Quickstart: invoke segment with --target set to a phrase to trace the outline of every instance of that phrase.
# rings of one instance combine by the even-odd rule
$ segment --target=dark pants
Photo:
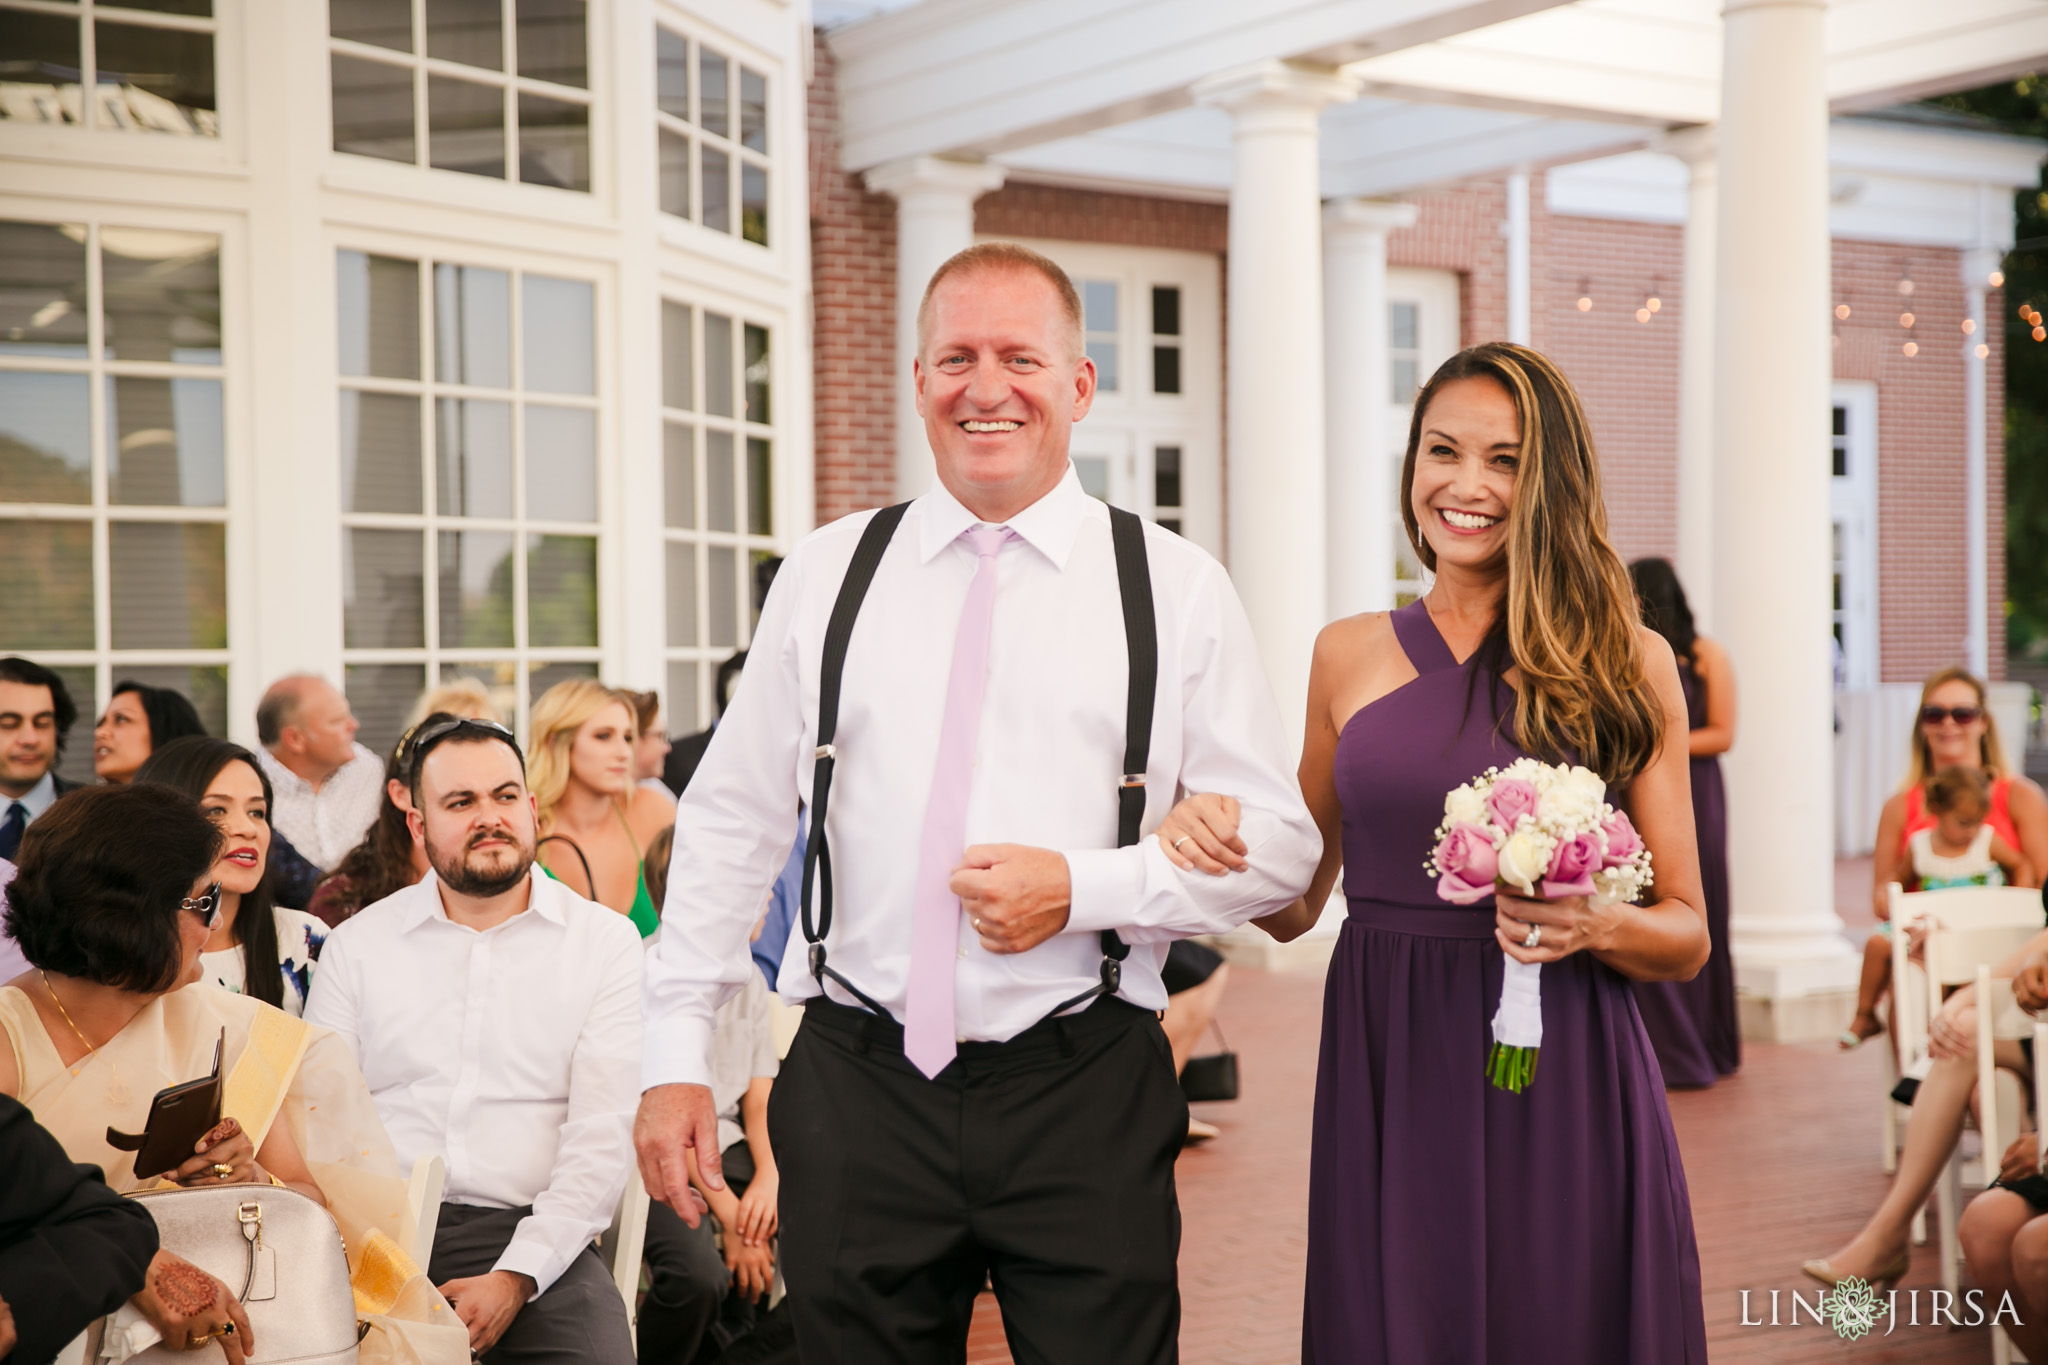
[[[707,1214],[693,1230],[666,1204],[651,1203],[643,1255],[651,1284],[640,1309],[637,1332],[640,1365],[690,1365],[711,1342],[707,1355],[713,1356],[752,1326],[755,1310],[750,1303],[731,1304],[731,1274],[717,1244],[713,1221]],[[744,1138],[723,1152],[725,1180],[735,1195],[743,1195],[755,1167]]]
[[[1017,1365],[1170,1365],[1177,1360],[1179,1218],[1173,1172],[1188,1120],[1166,1039],[1154,1015],[1110,998],[1080,1014],[1039,1024],[1005,1044],[969,1043],[936,1079],[924,1078],[903,1056],[899,1025],[815,998],[771,1092],[768,1121],[781,1173],[781,1246],[799,1352],[805,1364],[946,1365],[963,1361],[974,1298],[991,1281]]]
[[[569,1365],[573,1362],[599,1362],[603,1365],[633,1365],[634,1353],[631,1330],[620,1293],[594,1248],[586,1247],[547,1290],[523,1306],[496,1345],[483,1358],[487,1365]],[[435,1236],[428,1274],[435,1285],[489,1273],[509,1243],[520,1220],[531,1213],[531,1208],[497,1209],[444,1202]]]

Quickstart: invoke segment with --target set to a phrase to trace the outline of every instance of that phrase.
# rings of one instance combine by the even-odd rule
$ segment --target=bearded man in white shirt
[[[622,1299],[591,1243],[609,1224],[630,1170],[630,1132],[641,1046],[639,934],[625,917],[584,899],[533,869],[537,816],[512,734],[489,721],[447,720],[421,731],[413,743],[410,827],[433,869],[421,882],[361,910],[328,938],[305,1015],[340,1036],[358,1061],[402,1164],[436,1153],[447,1161],[446,1187],[428,1272],[469,1330],[472,1349],[488,1361],[633,1364],[634,1350]]]
[[[975,1293],[992,1282],[1018,1362],[1161,1364],[1177,1359],[1179,1219],[1172,1174],[1189,1118],[1156,1013],[1167,1004],[1158,966],[1172,938],[1223,931],[1292,902],[1307,886],[1322,844],[1292,776],[1289,749],[1241,605],[1217,562],[1171,532],[1118,517],[1082,491],[1067,454],[1072,424],[1087,415],[1096,385],[1073,285],[1052,261],[1012,244],[983,244],[947,261],[925,291],[913,378],[940,485],[902,510],[846,517],[798,545],[770,591],[737,694],[680,806],[661,939],[648,957],[645,1089],[634,1135],[647,1187],[690,1220],[684,1148],[713,1180],[719,1157],[708,1060],[712,1012],[752,971],[746,939],[807,803],[831,850],[812,849],[806,939],[784,955],[779,990],[806,1011],[770,1101],[770,1130],[781,1171],[782,1254],[800,1355],[807,1362],[961,1362]],[[1224,793],[1241,804],[1242,869],[1207,877],[1140,833],[1159,824],[1179,791]]]

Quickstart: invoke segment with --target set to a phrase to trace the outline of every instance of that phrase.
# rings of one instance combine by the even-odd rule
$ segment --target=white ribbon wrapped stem
[[[1534,1049],[1540,1047],[1542,1039],[1542,1015],[1540,999],[1540,964],[1526,964],[1511,958],[1505,958],[1501,1000],[1491,1025],[1494,1042],[1503,1046]]]

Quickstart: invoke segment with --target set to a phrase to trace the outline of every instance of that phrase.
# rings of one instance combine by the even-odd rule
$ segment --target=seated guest
[[[300,1016],[328,926],[306,912],[274,905],[267,863],[273,838],[269,823],[272,789],[256,757],[238,744],[208,737],[186,737],[159,748],[137,773],[137,783],[159,782],[192,796],[225,837],[225,845],[211,876],[220,888],[219,922],[209,937],[201,961],[203,979],[228,990],[247,995]],[[263,963],[263,970],[250,972],[249,963]]]
[[[673,746],[660,718],[660,700],[657,691],[622,692],[634,710],[637,730],[634,753],[633,778],[636,784],[672,801],[675,795],[662,780],[664,763]]]
[[[148,1209],[109,1190],[96,1169],[72,1162],[59,1144],[17,1100],[0,1096],[0,1167],[9,1177],[0,1183],[0,1305],[12,1305],[12,1339],[0,1330],[0,1357],[26,1364],[47,1361],[98,1318],[113,1312],[145,1286],[145,1275],[159,1248],[158,1229]]]
[[[345,855],[333,873],[320,882],[308,905],[308,911],[330,927],[338,925],[362,909],[420,880],[429,870],[424,853],[413,840],[406,818],[410,809],[409,762],[414,738],[435,723],[459,718],[444,712],[434,712],[412,727],[398,743],[386,768],[386,793],[376,818],[359,844]]]
[[[158,783],[88,788],[62,797],[25,837],[17,876],[8,888],[7,926],[32,968],[0,987],[0,1093],[20,1099],[74,1160],[97,1166],[117,1193],[158,1187],[156,1176],[137,1178],[133,1154],[107,1142],[109,1128],[142,1133],[156,1092],[209,1074],[222,1039],[223,1119],[169,1178],[182,1187],[281,1184],[329,1207],[349,1245],[352,1265],[388,1242],[374,1228],[402,1226],[407,1191],[361,1077],[337,1039],[254,999],[199,985],[201,953],[218,920],[213,868],[226,840],[191,797]],[[129,1301],[174,1349],[192,1346],[233,1323],[237,1333],[221,1342],[235,1361],[249,1327],[233,1295],[209,1280],[204,1299],[154,1289],[176,1260],[159,1251],[146,1289]],[[392,1359],[399,1343],[427,1361],[460,1365],[464,1337],[425,1281],[415,1277],[376,1323],[377,1358]],[[250,1046],[259,1027],[265,1046]]]
[[[2048,1175],[2042,1172],[2036,1131],[2023,1131],[2004,1153],[1998,1178],[1963,1210],[1957,1229],[1972,1278],[1990,1303],[1998,1303],[2004,1293],[2012,1293],[2020,1320],[2005,1327],[2028,1361],[2048,1360],[2048,1215]],[[2022,1008],[2037,1015],[2048,1008],[2048,945],[2027,950],[2013,979],[2014,998]]]
[[[77,718],[77,708],[59,674],[21,657],[0,657],[0,859],[13,859],[27,825],[74,785],[55,774],[68,733]]]
[[[120,784],[129,782],[156,747],[186,736],[207,734],[197,711],[189,699],[174,690],[126,680],[116,683],[107,708],[96,724],[93,734],[94,773],[103,783]]]
[[[658,928],[659,910],[648,890],[643,849],[676,818],[673,799],[636,786],[632,779],[636,735],[634,711],[625,695],[586,678],[559,683],[543,694],[532,710],[530,780],[538,811],[542,869],[578,892],[628,916],[644,937]]]
[[[706,1186],[689,1157],[692,1185],[718,1221],[716,1230],[708,1219],[692,1230],[664,1203],[651,1204],[644,1249],[651,1285],[638,1319],[639,1360],[645,1365],[694,1361],[707,1341],[721,1351],[756,1328],[762,1300],[773,1280],[779,1178],[767,1132],[767,1103],[778,1062],[770,1019],[771,997],[765,979],[750,972],[745,986],[713,1016],[712,1089],[718,1115],[725,1188]],[[674,827],[662,832],[649,851],[649,884],[658,904],[664,897]]]
[[[641,951],[631,924],[534,871],[535,817],[519,751],[509,731],[466,718],[424,727],[413,739],[410,828],[432,867],[424,880],[360,911],[331,934],[306,1018],[335,1032],[356,1056],[402,1159],[440,1153],[448,1163],[444,1197],[429,1272],[468,1328],[471,1347],[486,1361],[629,1363],[635,1355],[623,1302],[591,1243],[609,1224],[627,1179],[639,1071]]]
[[[294,675],[276,681],[265,693],[257,709],[258,738],[264,749],[259,758],[278,798],[272,823],[316,867],[330,871],[360,840],[376,817],[382,790],[382,762],[372,751],[354,741],[359,726],[343,693],[315,675]]]
[[[435,713],[503,723],[505,719],[485,684],[475,677],[462,676],[449,679],[428,689],[416,700],[406,720],[405,729],[410,732]]]
[[[1896,1283],[1910,1267],[1910,1220],[1926,1201],[1961,1136],[1962,1125],[1977,1083],[1975,987],[1970,985],[1947,997],[1935,1019],[1929,1033],[1929,1051],[1935,1061],[1917,1089],[1892,1185],[1878,1209],[1848,1244],[1825,1259],[1805,1262],[1804,1273],[1829,1285],[1852,1275],[1882,1287]],[[2016,978],[2026,967],[2048,959],[2048,931],[2042,931],[2009,958],[1991,967],[1994,978]],[[1997,1040],[1994,1052],[1994,1064],[2017,1074],[2030,1091],[2033,1060],[2017,1040]]]

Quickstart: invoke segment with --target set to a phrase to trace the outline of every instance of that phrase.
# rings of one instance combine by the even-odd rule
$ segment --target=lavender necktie
[[[961,904],[948,885],[965,847],[966,808],[985,685],[998,551],[1015,534],[1004,527],[975,527],[966,532],[979,558],[959,619],[936,761],[923,828],[914,904],[911,969],[908,983],[904,1047],[907,1058],[927,1077],[935,1077],[956,1055],[955,972]]]

